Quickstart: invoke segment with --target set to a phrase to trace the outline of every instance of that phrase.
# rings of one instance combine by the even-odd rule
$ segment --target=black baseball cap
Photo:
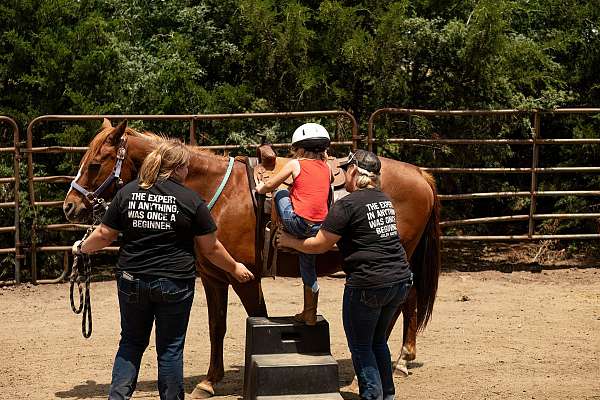
[[[356,165],[360,168],[379,175],[381,167],[381,162],[377,156],[373,153],[369,151],[363,150],[356,150],[355,152],[351,152],[348,156],[347,160],[340,162],[339,167],[345,170],[351,165]]]

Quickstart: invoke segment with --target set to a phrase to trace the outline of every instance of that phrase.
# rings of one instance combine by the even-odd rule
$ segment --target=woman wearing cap
[[[316,237],[301,240],[282,233],[278,240],[279,246],[293,248],[299,251],[316,254],[326,252],[337,242],[343,257],[343,270],[347,273],[343,299],[343,323],[359,385],[360,399],[392,400],[395,394],[390,353],[387,343],[387,330],[397,309],[405,301],[412,284],[412,277],[406,255],[398,236],[393,205],[387,195],[379,189],[381,162],[374,153],[359,150],[349,156],[342,166],[346,171],[346,189],[350,194],[335,202]]]
[[[161,399],[184,399],[183,362],[183,351],[187,327],[195,289],[195,264],[194,243],[209,261],[233,275],[240,283],[253,279],[252,273],[242,264],[235,261],[215,236],[217,228],[203,200],[193,191],[182,185],[188,173],[190,150],[181,141],[171,140],[162,143],[147,156],[140,169],[138,180],[132,181],[119,190],[110,205],[100,226],[83,242],[77,241],[73,247],[74,254],[91,253],[106,247],[116,239],[119,232],[123,233],[117,268],[118,297],[121,319],[121,338],[113,367],[108,399],[130,399],[135,389],[142,356],[149,342],[152,326],[156,327],[156,347],[158,362],[158,388]]]
[[[295,131],[292,138],[292,148],[294,152],[294,158],[285,165],[282,170],[265,183],[260,183],[255,190],[262,195],[276,189],[291,175],[293,182],[291,190],[278,190],[274,197],[279,216],[286,231],[300,238],[312,237],[317,233],[328,212],[328,200],[332,175],[331,171],[326,161],[326,151],[330,143],[330,138],[326,129],[321,125],[314,123],[301,124]],[[315,325],[318,300],[319,286],[317,282],[316,267],[316,254],[299,254],[299,261],[300,272],[304,286],[304,306],[303,311],[295,315],[296,320],[311,326]]]

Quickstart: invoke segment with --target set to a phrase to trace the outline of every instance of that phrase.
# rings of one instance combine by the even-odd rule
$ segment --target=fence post
[[[25,257],[21,253],[20,230],[20,209],[19,205],[20,177],[20,145],[19,130],[15,123],[14,132],[14,145],[15,149],[14,158],[14,169],[15,173],[14,180],[14,199],[15,203],[14,207],[15,227],[15,280],[16,284],[21,284],[21,259]]]
[[[197,123],[195,118],[192,118],[190,126],[190,145],[195,146],[197,145],[196,134],[197,127]]]
[[[530,238],[535,234],[535,224],[534,217],[536,210],[537,175],[536,170],[538,168],[539,158],[539,151],[538,140],[540,136],[540,126],[541,128],[540,120],[541,116],[538,110],[534,110],[534,126],[532,132],[533,145],[532,150],[532,170],[531,175],[530,198],[529,223],[528,236]]]
[[[20,176],[20,155],[19,144],[20,138],[18,125],[12,118],[5,116],[0,116],[0,121],[8,125],[13,130],[13,147],[0,148],[0,153],[13,153],[13,165],[14,177],[10,178],[4,178],[0,179],[4,183],[14,183],[13,198],[13,202],[2,203],[0,207],[13,207],[14,211],[14,226],[10,227],[0,228],[4,232],[14,231],[14,248],[10,248],[2,249],[1,254],[11,253],[15,253],[15,284],[20,284],[21,280],[21,261],[24,257],[21,253],[20,233],[19,204]]]

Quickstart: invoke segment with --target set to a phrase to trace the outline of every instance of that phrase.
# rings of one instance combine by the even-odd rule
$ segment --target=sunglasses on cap
[[[347,170],[347,168],[351,165],[356,165],[357,163],[357,161],[355,157],[355,153],[354,152],[350,152],[347,159],[339,164],[339,168],[344,169],[342,170]]]

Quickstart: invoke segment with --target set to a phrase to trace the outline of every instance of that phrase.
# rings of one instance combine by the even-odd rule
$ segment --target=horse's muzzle
[[[88,217],[89,213],[85,205],[80,204],[70,201],[65,201],[63,204],[63,211],[67,220],[73,223],[83,223]]]

